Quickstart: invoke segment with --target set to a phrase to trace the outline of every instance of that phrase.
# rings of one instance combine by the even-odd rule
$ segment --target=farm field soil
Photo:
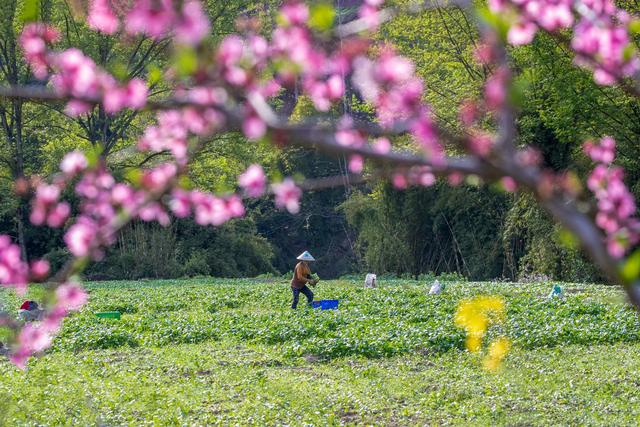
[[[67,320],[53,348],[23,372],[0,360],[0,425],[349,425],[558,425],[637,425],[640,418],[640,340],[637,314],[623,305],[619,291],[604,286],[562,285],[570,291],[565,301],[549,302],[543,298],[550,284],[526,285],[478,283],[450,283],[441,297],[428,296],[426,284],[404,281],[389,282],[376,290],[362,290],[359,283],[327,282],[317,288],[317,296],[344,300],[340,310],[329,312],[303,310],[293,313],[286,309],[289,296],[286,284],[214,279],[197,281],[117,282],[90,284],[90,302],[84,311]],[[508,303],[507,324],[497,332],[509,334],[514,344],[501,371],[494,374],[483,370],[479,359],[463,350],[464,335],[453,326],[453,314],[458,300],[478,293],[501,294]],[[120,321],[94,318],[93,311],[119,309],[125,313]],[[16,303],[14,295],[0,294],[7,305]]]

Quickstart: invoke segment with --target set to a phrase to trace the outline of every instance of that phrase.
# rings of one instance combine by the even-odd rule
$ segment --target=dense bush
[[[178,221],[166,228],[138,222],[133,224],[121,232],[116,245],[107,254],[104,260],[90,266],[86,274],[90,279],[103,280],[153,278],[170,278],[204,276],[232,277],[253,276],[274,271],[271,261],[273,254],[270,244],[257,234],[254,223],[249,219],[243,219],[224,225],[218,229],[197,227],[191,220]]]
[[[342,207],[350,224],[358,230],[358,247],[367,268],[380,274],[391,273],[400,276],[404,274],[416,278],[421,274],[432,272],[437,274],[455,272],[473,279],[483,279],[501,277],[505,274],[503,249],[500,237],[505,214],[508,207],[508,197],[500,193],[473,186],[450,187],[440,183],[430,188],[414,188],[401,192],[393,190],[390,185],[380,186],[370,194],[355,193]]]

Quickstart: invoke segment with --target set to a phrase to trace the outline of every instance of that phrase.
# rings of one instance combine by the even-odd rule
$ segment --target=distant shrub
[[[457,272],[452,272],[448,273],[443,273],[438,276],[438,280],[445,281],[466,282],[469,280],[466,277],[461,274]]]
[[[182,275],[186,277],[206,276],[210,275],[210,268],[207,261],[207,255],[205,251],[201,250],[194,250],[191,254],[187,261],[185,263],[182,270]]]
[[[419,275],[418,278],[418,280],[422,282],[422,281],[431,282],[435,280],[436,279],[436,275],[432,272],[427,272],[429,273],[424,273]]]

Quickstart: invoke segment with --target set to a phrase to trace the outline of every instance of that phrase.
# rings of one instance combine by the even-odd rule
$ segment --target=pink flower
[[[20,248],[16,245],[11,243],[11,239],[6,235],[0,235],[0,284],[7,286],[13,286],[19,295],[23,295],[26,291],[28,275],[28,267],[26,263],[21,260],[20,253]]]
[[[537,31],[537,26],[531,22],[524,22],[513,25],[509,30],[508,33],[508,40],[510,44],[517,45],[522,45],[529,44],[533,39]]]
[[[229,35],[222,40],[218,47],[218,50],[216,55],[218,62],[227,67],[233,66],[242,58],[244,47],[244,42],[241,37],[234,35]]]
[[[60,306],[72,311],[79,310],[88,301],[88,296],[86,292],[79,284],[72,282],[67,282],[57,287],[56,292],[57,304]]]
[[[83,221],[76,223],[69,228],[64,237],[64,241],[72,254],[77,257],[83,257],[89,255],[92,243],[96,235],[97,228],[96,225],[89,221]]]
[[[74,177],[79,173],[85,170],[88,166],[88,162],[86,158],[82,152],[78,151],[73,151],[66,154],[61,163],[60,166],[61,171],[68,177]]]
[[[329,98],[334,100],[339,99],[343,96],[345,87],[344,88],[344,83],[343,78],[339,75],[333,75],[326,81],[327,87],[327,93]]]
[[[407,179],[405,175],[401,173],[395,173],[392,178],[392,183],[395,189],[402,190],[406,189],[408,187],[408,183]]]
[[[268,42],[264,37],[256,35],[251,35],[248,40],[250,50],[255,59],[259,62],[266,60],[269,53],[269,46]]]
[[[167,188],[171,180],[175,178],[177,173],[177,166],[173,163],[165,163],[145,172],[142,177],[141,182],[142,186],[149,191],[154,192],[161,192]]]
[[[506,192],[515,192],[517,189],[517,184],[515,180],[511,177],[504,177],[501,179],[501,183]]]
[[[584,146],[583,146],[585,153],[591,157],[593,161],[605,164],[611,164],[615,158],[615,152],[616,144],[614,139],[610,137],[603,137],[597,145],[590,141],[585,142]]]
[[[616,237],[612,237],[607,240],[607,250],[611,256],[618,259],[623,257],[626,254],[627,246],[624,241]]]
[[[210,29],[209,21],[199,1],[188,1],[183,6],[181,15],[175,30],[175,37],[178,42],[187,45],[194,46],[201,42],[204,37],[209,33]]]
[[[170,209],[175,216],[179,218],[184,218],[189,216],[191,212],[191,205],[190,194],[184,190],[178,189],[173,190],[169,204]]]
[[[244,173],[239,176],[238,181],[239,185],[243,188],[247,196],[256,198],[260,197],[264,194],[266,187],[266,177],[261,166],[257,164],[251,164]]]
[[[28,361],[32,354],[32,352],[25,348],[19,348],[18,350],[10,354],[9,360],[17,367],[23,370],[25,369]]]
[[[131,108],[135,110],[141,109],[146,105],[148,93],[148,89],[145,81],[139,78],[135,78],[128,82],[126,89],[126,105]]]
[[[139,34],[144,34],[152,37],[158,39],[166,35],[170,28],[175,18],[175,14],[172,0],[137,0],[133,8],[130,10],[125,19],[125,27],[127,32],[132,35]]]
[[[484,133],[476,132],[470,137],[469,141],[470,147],[469,147],[472,152],[480,156],[487,156],[491,150],[493,145],[493,140],[491,136]]]
[[[635,217],[637,209],[635,199],[623,181],[624,175],[622,168],[610,166],[615,157],[615,141],[609,137],[605,137],[597,145],[589,141],[584,144],[584,150],[594,161],[599,162],[589,177],[587,183],[588,188],[594,193],[597,200],[598,211],[596,215],[596,223],[605,233],[607,237],[607,247],[610,255],[616,258],[621,258],[631,246],[640,241],[640,235],[639,220]]]
[[[48,261],[42,259],[38,260],[31,261],[30,272],[30,276],[31,280],[38,282],[45,280],[48,277],[50,269],[50,265]]]
[[[175,158],[180,160],[184,159],[187,153],[187,140],[188,132],[186,124],[184,122],[185,116],[178,111],[174,110],[168,110],[157,113],[158,126],[151,126],[146,129],[144,134],[138,142],[138,148],[141,150],[150,150],[156,152],[166,151],[171,151]]]
[[[542,156],[540,152],[536,149],[532,147],[528,147],[523,150],[519,151],[516,155],[516,159],[518,163],[522,166],[535,166],[540,164],[542,160]]]
[[[42,351],[51,345],[51,337],[43,328],[37,327],[32,324],[25,324],[18,337],[18,341],[21,348],[28,350],[33,353]]]
[[[36,192],[35,199],[38,203],[42,203],[44,205],[48,205],[57,202],[60,195],[60,189],[58,186],[45,184],[41,184],[37,187]]]
[[[375,30],[380,23],[379,12],[379,8],[375,7],[367,2],[365,2],[358,10],[358,17],[365,21],[369,30]]]
[[[131,187],[126,184],[118,183],[112,188],[111,193],[111,201],[114,205],[125,206],[129,206],[135,203],[135,192]]]
[[[111,87],[106,89],[102,101],[104,108],[107,113],[114,114],[122,110],[126,106],[128,97],[126,88],[115,87],[115,85]]]
[[[427,187],[434,185],[436,183],[436,179],[435,175],[429,170],[428,169],[424,170],[421,170],[418,174],[416,181],[416,183],[422,186]]]
[[[472,126],[476,119],[478,114],[478,107],[475,101],[468,100],[463,103],[460,107],[458,116],[460,121],[466,126]]]
[[[265,121],[254,115],[250,115],[246,117],[242,125],[242,129],[245,136],[252,140],[256,140],[260,138],[266,134],[267,127]]]
[[[282,19],[286,25],[301,25],[306,24],[309,17],[309,12],[307,6],[303,3],[296,1],[290,1],[280,8],[280,15]]]
[[[87,114],[92,110],[93,106],[92,104],[83,101],[75,100],[70,100],[67,104],[65,108],[65,113],[72,117],[77,117],[83,114]]]
[[[571,3],[564,1],[560,1],[555,4],[548,2],[537,18],[539,25],[549,31],[554,31],[561,28],[567,28],[573,24],[573,14],[571,8]]]
[[[85,55],[78,49],[72,48],[64,51],[56,55],[55,60],[55,65],[58,71],[52,78],[52,83],[57,92],[62,95],[71,95],[77,97],[94,97],[98,95],[101,84],[100,78],[106,76],[100,74],[93,60]]]
[[[454,172],[450,174],[447,177],[449,185],[454,186],[454,187],[460,185],[464,180],[464,176],[462,173],[458,172]]]
[[[385,50],[377,61],[375,69],[375,76],[377,80],[384,84],[389,83],[399,83],[407,81],[413,76],[414,70],[414,66],[412,62],[406,58],[398,56],[391,50]]]
[[[299,212],[300,206],[300,199],[302,195],[302,191],[295,184],[291,178],[287,178],[280,183],[272,184],[272,188],[275,195],[275,203],[277,208],[286,208],[290,213],[295,214]]]
[[[71,212],[71,206],[66,202],[59,203],[49,212],[47,220],[47,225],[52,228],[57,228],[62,227],[68,218]]]
[[[40,327],[49,332],[50,333],[54,334],[58,332],[61,326],[63,320],[68,313],[67,309],[65,308],[58,302],[52,309],[45,317],[42,321]]]
[[[354,155],[350,156],[349,161],[348,168],[349,166],[349,171],[353,173],[358,174],[362,172],[364,164],[364,160],[362,156],[360,155]]]
[[[244,216],[245,212],[245,208],[240,197],[234,194],[234,195],[230,197],[226,200],[226,204],[227,210],[231,217],[236,218]]]
[[[508,72],[503,69],[498,69],[486,82],[484,92],[487,108],[494,110],[501,108],[506,98],[507,90],[506,88]]]
[[[388,153],[391,149],[391,143],[388,138],[384,137],[383,137],[376,139],[373,143],[373,150],[378,153],[384,154]]]
[[[165,210],[160,203],[156,202],[147,203],[139,209],[138,216],[141,220],[149,222],[153,221],[157,221],[161,225],[165,227],[169,225],[171,221],[169,216]]]
[[[47,53],[47,44],[58,41],[59,34],[55,28],[39,23],[30,23],[25,26],[19,40],[21,46],[24,52],[25,58],[29,64],[35,76],[40,79],[44,79],[48,76],[49,64]]]
[[[119,22],[116,16],[110,6],[108,0],[92,0],[89,5],[89,8],[87,20],[89,27],[98,31],[108,34],[113,34],[118,30]]]
[[[431,159],[432,162],[438,163],[444,161],[444,150],[438,141],[435,126],[427,112],[421,112],[420,117],[413,122],[411,126],[411,133],[422,148],[427,156]]]
[[[336,142],[341,145],[346,146],[359,147],[363,145],[365,141],[359,131],[352,129],[346,128],[337,131],[335,135]]]
[[[218,226],[226,222],[231,219],[231,215],[224,200],[209,194],[197,192],[192,192],[192,202],[194,206],[195,220],[199,225],[211,225]]]

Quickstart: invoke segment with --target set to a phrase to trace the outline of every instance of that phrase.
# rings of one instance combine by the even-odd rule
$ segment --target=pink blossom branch
[[[284,143],[309,148],[313,148],[330,155],[342,155],[357,154],[382,164],[401,167],[428,166],[435,172],[443,175],[452,172],[459,172],[465,174],[475,174],[496,179],[500,176],[490,172],[490,167],[478,159],[470,157],[447,158],[444,164],[437,164],[425,157],[410,153],[398,152],[380,153],[369,146],[351,147],[342,145],[335,141],[335,129],[318,126],[288,124],[275,113],[262,98],[254,97],[250,100],[259,115],[276,135],[282,138]],[[188,106],[200,108],[212,107],[224,114],[227,120],[224,130],[231,131],[242,131],[243,114],[230,108],[218,105],[204,106],[185,99],[174,97],[161,100],[149,100],[145,108],[149,110],[163,110]],[[53,101],[65,102],[69,99],[40,86],[0,86],[0,98],[18,98],[26,100]],[[407,129],[405,124],[399,123],[390,129],[384,129],[372,122],[354,122],[354,128],[362,130],[373,136],[406,134]],[[464,140],[440,129],[441,135],[456,144],[461,145]],[[81,101],[97,103],[101,100],[94,98],[82,98]]]

